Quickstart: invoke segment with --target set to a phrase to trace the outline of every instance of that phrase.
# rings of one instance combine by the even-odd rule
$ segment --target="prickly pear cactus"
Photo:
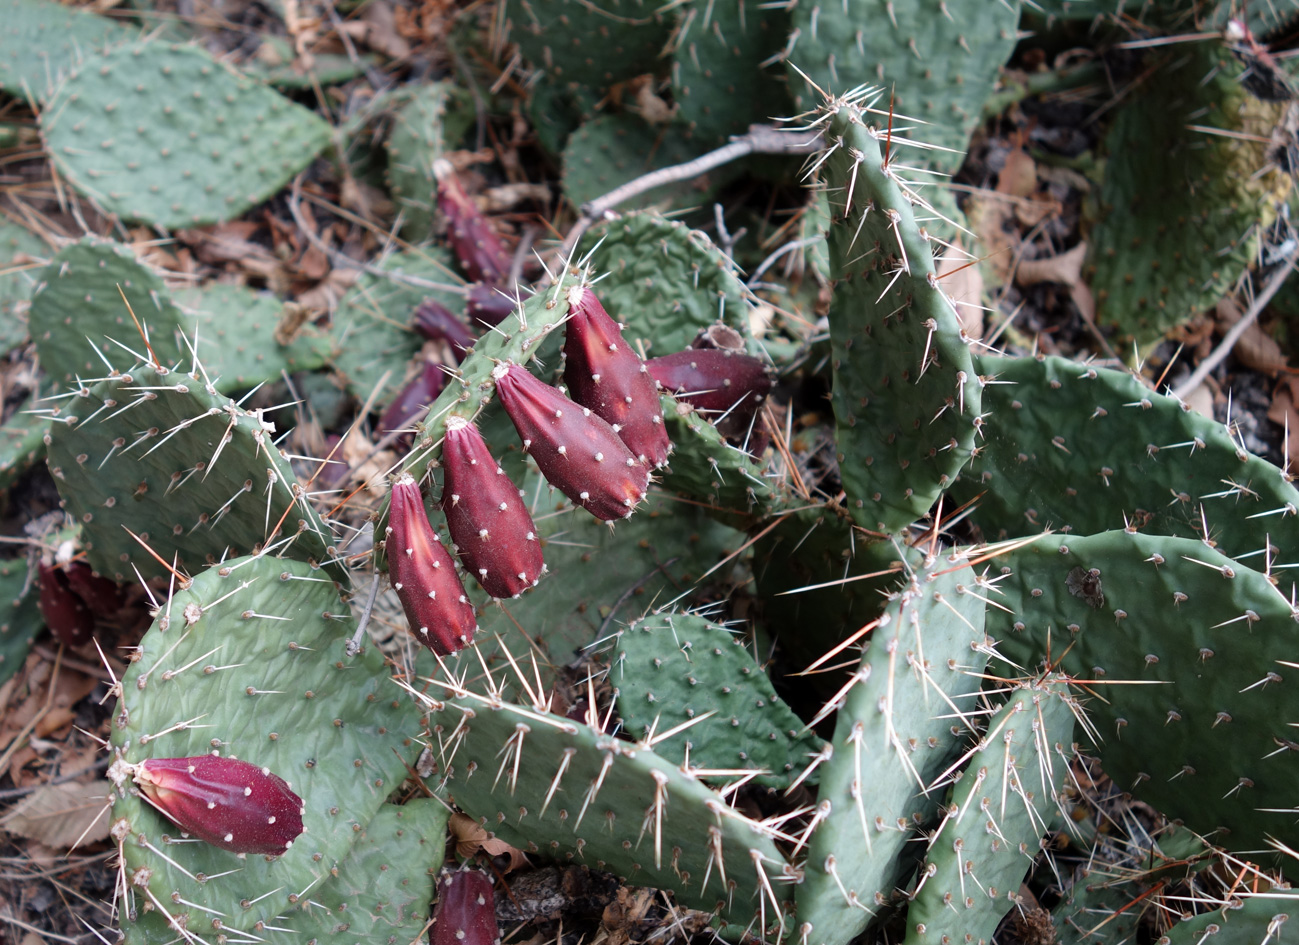
[[[974,576],[944,556],[909,574],[876,621],[860,664],[821,714],[837,710],[835,733],[820,772],[816,826],[808,850],[804,882],[797,888],[798,937],[805,942],[832,945],[849,942],[867,926],[873,914],[888,903],[905,867],[898,862],[903,850],[915,840],[911,832],[935,811],[942,798],[930,785],[956,757],[963,737],[974,732],[977,693],[990,650],[984,639],[984,590],[976,589]]]
[[[926,150],[924,164],[950,172],[957,170],[985,103],[1015,45],[1020,6],[1018,0],[988,3],[977,0],[835,0],[798,3],[791,12],[794,39],[786,55],[797,105],[804,109],[819,103],[808,79],[824,93],[837,96],[868,85],[892,90],[894,111],[911,127],[916,119],[927,124],[916,135],[936,150]],[[887,98],[879,106],[888,111]]]
[[[637,114],[623,112],[602,114],[584,123],[570,135],[563,153],[563,189],[568,200],[578,207],[648,172],[687,161],[698,155],[699,150],[683,138],[678,127],[672,124],[651,124]],[[728,170],[724,167],[716,170],[707,178],[664,185],[635,198],[624,205],[630,208],[654,205],[659,202],[680,198],[698,202],[700,189],[710,190],[727,176]]]
[[[0,684],[5,681],[21,668],[29,650],[43,626],[37,604],[38,594],[29,577],[27,561],[23,558],[0,561]]]
[[[1106,160],[1097,221],[1089,240],[1089,281],[1097,302],[1097,317],[1143,345],[1158,339],[1167,329],[1210,306],[1232,286],[1256,256],[1261,232],[1272,222],[1291,185],[1289,176],[1269,165],[1267,139],[1281,118],[1282,104],[1260,102],[1238,82],[1243,68],[1221,44],[1200,42],[1151,64],[1149,76],[1115,117],[1105,141]],[[1190,125],[1221,129],[1226,136],[1194,129]],[[1163,156],[1158,162],[1143,158],[1152,151]]]
[[[0,355],[6,354],[29,339],[26,309],[36,278],[32,269],[20,266],[17,261],[21,255],[38,258],[47,258],[52,254],[46,243],[23,227],[0,217],[0,260],[4,260],[9,273],[0,275]]]
[[[441,747],[438,759],[448,797],[497,836],[522,849],[554,857],[579,856],[594,867],[616,873],[631,882],[675,891],[678,903],[718,913],[721,921],[766,930],[783,924],[793,872],[774,842],[777,832],[730,807],[691,772],[657,755],[650,744],[627,742],[535,707],[527,707],[461,691],[455,699],[429,701],[431,725]]]
[[[1220,552],[1260,571],[1270,557],[1289,561],[1299,549],[1299,494],[1284,471],[1246,452],[1228,428],[1195,412],[1174,398],[1154,393],[1129,374],[1052,357],[1032,358],[978,357],[975,363],[983,385],[984,435],[978,453],[951,494],[958,504],[978,498],[972,518],[991,540],[1034,533],[1046,527],[1083,535],[1131,526],[1144,533],[1210,539]]]
[[[907,913],[907,943],[991,941],[1003,916],[1020,900],[1020,885],[1040,851],[1042,839],[1055,815],[1063,809],[1062,789],[1067,784],[1075,719],[1084,712],[1068,691],[1068,679],[1050,677],[1018,685],[990,721],[952,791],[941,824],[931,838],[927,858]]]
[[[330,569],[319,574],[346,581],[346,573],[333,557],[333,539],[275,443],[275,430],[260,414],[221,396],[199,371],[190,374],[139,364],[130,371],[75,390],[47,436],[49,465],[66,509],[80,525],[87,559],[97,571],[120,582],[168,574],[168,565],[194,573],[206,562],[264,548]]]
[[[417,916],[425,913],[432,877],[441,861],[440,816],[417,809],[407,816],[384,805],[420,752],[418,712],[384,670],[382,656],[373,650],[351,658],[343,652],[353,621],[329,577],[301,562],[267,557],[231,559],[198,575],[188,587],[176,587],[158,606],[158,613],[121,685],[112,728],[115,753],[112,835],[119,846],[122,926],[131,945],[167,942],[185,929],[206,928],[288,942],[325,930],[325,941],[354,942],[340,933],[422,927],[423,921],[383,906],[398,896]],[[281,857],[239,856],[202,842],[182,839],[174,826],[142,799],[126,768],[150,758],[184,758],[213,752],[261,765],[283,778],[303,801],[305,831]],[[402,888],[382,874],[399,870],[412,886]]]
[[[405,218],[403,232],[410,241],[418,243],[432,236],[436,203],[437,183],[432,170],[433,162],[458,144],[473,123],[474,115],[464,91],[449,83],[435,82],[420,87],[393,116],[393,125],[387,140],[389,185],[398,208]]]
[[[88,57],[108,47],[126,41],[132,33],[109,18],[94,14],[83,8],[66,6],[52,0],[5,0],[0,8],[0,83],[0,88],[16,97],[32,96],[43,102],[62,79]]]
[[[610,314],[624,325],[624,336],[647,356],[660,356],[687,348],[699,332],[718,321],[746,333],[751,296],[736,272],[734,264],[704,233],[650,211],[628,213],[592,230],[590,266],[604,276],[599,284],[599,292]]]
[[[619,714],[630,734],[643,739],[712,714],[686,729],[679,738],[666,739],[656,751],[667,760],[689,762],[698,767],[734,771],[738,769],[765,770],[755,782],[785,789],[824,745],[777,695],[769,677],[746,649],[743,638],[697,614],[667,613],[638,620],[619,633],[610,657],[610,680],[615,689]]]
[[[175,364],[184,350],[176,336],[182,325],[182,313],[172,300],[160,274],[140,261],[125,244],[88,237],[64,247],[38,275],[29,314],[30,330],[44,369],[59,385],[74,385],[78,379],[103,377],[112,368],[127,369],[137,360],[136,353],[148,357],[140,329],[144,329],[154,356],[163,364]]]
[[[1118,530],[1087,536],[1047,535],[1004,556],[997,600],[1010,612],[989,608],[989,628],[1003,656],[1030,671],[1049,656],[1060,670],[1079,680],[1094,680],[1105,696],[1087,704],[1104,768],[1117,785],[1200,833],[1234,849],[1260,849],[1270,836],[1290,846],[1299,842],[1292,812],[1293,757],[1286,672],[1295,647],[1296,608],[1272,581],[1197,540],[1154,536]],[[998,673],[1018,672],[1012,666],[997,664]]]
[[[841,101],[827,115],[827,152],[821,160],[831,209],[830,254],[837,285],[830,313],[834,381],[833,389],[839,469],[852,517],[863,527],[884,532],[895,532],[925,514],[971,456],[980,412],[980,394],[968,343],[952,302],[938,283],[929,238],[916,222],[918,196],[901,182],[897,144],[858,105]]]
[[[49,410],[38,405],[32,397],[20,404],[14,412],[0,426],[0,489],[8,489],[43,457],[45,451],[44,438],[51,422]]]
[[[274,193],[316,156],[329,142],[329,125],[316,115],[257,82],[238,75],[197,47],[156,42],[130,43],[86,58],[60,86],[41,115],[46,146],[60,174],[108,213],[165,227],[193,226],[231,219]]]

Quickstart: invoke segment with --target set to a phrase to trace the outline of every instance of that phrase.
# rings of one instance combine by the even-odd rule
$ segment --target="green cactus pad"
[[[166,227],[192,226],[232,219],[276,192],[329,143],[329,124],[265,86],[232,72],[197,47],[156,42],[128,44],[85,59],[61,86],[41,114],[42,131],[55,166],[64,177],[107,212],[129,219]]]
[[[703,233],[649,211],[627,213],[590,231],[586,245],[593,246],[590,263],[596,273],[604,274],[595,288],[609,314],[624,325],[624,337],[646,356],[660,356],[686,349],[700,331],[719,321],[747,334],[747,316],[751,296],[738,275],[733,262]]]
[[[1270,893],[1235,901],[1229,906],[1182,921],[1173,926],[1158,941],[1158,945],[1256,945],[1268,945],[1283,936],[1299,911],[1299,895],[1284,887],[1279,887]]]
[[[197,337],[197,353],[217,389],[224,392],[249,389],[261,383],[279,378],[283,372],[313,371],[324,365],[332,347],[332,339],[310,325],[302,327],[288,345],[281,344],[276,337],[284,304],[274,296],[241,286],[212,283],[176,293],[175,300],[183,309],[183,327],[191,343]]]
[[[672,82],[674,100],[679,104],[678,120],[685,124],[703,149],[724,145],[731,136],[745,133],[752,123],[767,123],[794,113],[786,78],[762,64],[777,61],[791,28],[788,7],[741,2],[685,7],[677,34],[673,40]]]
[[[928,236],[916,223],[917,209],[898,181],[896,164],[884,164],[885,131],[868,125],[864,112],[851,105],[838,104],[826,131],[829,152],[822,165],[833,218],[829,235],[833,274],[838,281],[829,317],[833,357],[833,397],[840,474],[853,518],[863,527],[892,534],[926,513],[967,461],[973,450],[981,398],[968,344],[953,304],[938,285]]]
[[[0,217],[0,265],[5,269],[16,270],[0,276],[0,357],[25,342],[30,338],[26,314],[27,304],[36,281],[35,270],[20,268],[16,258],[21,254],[47,259],[51,254],[48,245],[25,228]]]
[[[663,71],[667,65],[661,57],[672,30],[673,20],[659,11],[662,4],[649,0],[603,0],[598,6],[578,0],[524,0],[509,7],[511,41],[517,42],[524,57],[555,83],[602,93],[609,85],[647,73]]]
[[[963,733],[972,733],[980,683],[989,652],[984,635],[985,588],[977,588],[974,575],[944,556],[927,569],[911,573],[903,589],[895,592],[873,630],[858,669],[826,708],[838,707],[831,757],[821,766],[817,818],[821,818],[809,846],[804,883],[798,887],[797,908],[801,938],[811,945],[847,945],[889,901],[899,879],[899,857],[915,840],[912,830],[934,810],[940,798],[926,791],[952,760]]]
[[[657,735],[710,711],[716,714],[656,746],[655,752],[666,760],[712,769],[764,769],[769,773],[754,779],[757,783],[784,789],[823,748],[824,742],[805,729],[802,721],[777,695],[769,677],[744,646],[742,638],[700,616],[672,612],[637,621],[619,634],[610,657],[610,683],[614,686],[619,714],[629,735],[644,739],[652,729]]]
[[[983,401],[986,423],[978,454],[951,493],[956,505],[978,499],[972,518],[990,540],[1036,533],[1045,527],[1083,535],[1132,525],[1142,532],[1192,538],[1209,537],[1220,552],[1258,570],[1299,561],[1299,494],[1287,473],[1245,451],[1226,427],[1193,411],[1171,397],[1155,394],[1127,373],[1073,363],[1056,357],[1014,359],[979,357],[975,367],[985,381]]]
[[[1033,668],[1050,654],[1060,670],[1080,681],[1095,681],[1087,710],[1098,737],[1097,756],[1115,784],[1212,841],[1235,849],[1261,849],[1271,836],[1291,846],[1299,844],[1293,789],[1296,765],[1288,683],[1293,673],[1299,612],[1272,582],[1196,540],[1132,534],[1119,530],[1083,537],[1047,535],[992,562],[1004,571],[997,583],[997,601],[1010,612],[989,608],[989,633],[998,639],[998,652],[1021,665]]]
[[[653,170],[682,163],[696,157],[703,150],[686,140],[682,128],[674,124],[651,125],[638,115],[625,113],[603,114],[584,123],[569,136],[563,155],[563,186],[565,197],[577,207]],[[722,167],[704,177],[671,183],[652,189],[626,202],[623,207],[656,205],[666,201],[679,201],[693,206],[706,199],[706,193],[735,172]]]
[[[375,401],[375,409],[381,409],[399,393],[408,363],[424,342],[409,326],[413,310],[428,297],[438,301],[454,312],[465,310],[464,298],[454,293],[425,289],[400,282],[366,274],[344,295],[335,314],[332,332],[336,347],[333,363],[342,374],[348,388],[359,401],[367,401],[386,372],[389,376]],[[425,247],[389,256],[382,264],[383,269],[454,286],[463,281],[453,272],[449,253],[442,248]]]
[[[443,747],[439,762],[448,798],[500,838],[524,850],[560,859],[577,858],[591,867],[617,873],[631,883],[673,890],[680,905],[714,912],[740,928],[771,928],[786,905],[794,873],[775,844],[775,831],[745,817],[688,772],[655,754],[649,746],[618,740],[560,716],[486,698],[465,695],[435,706],[429,715],[434,734]]]
[[[1098,320],[1114,325],[1142,345],[1160,338],[1166,330],[1214,303],[1236,282],[1257,254],[1260,229],[1270,226],[1290,187],[1290,178],[1276,169],[1267,170],[1268,137],[1280,119],[1285,103],[1263,103],[1250,96],[1238,80],[1243,68],[1220,43],[1200,43],[1164,53],[1168,62],[1150,61],[1148,77],[1118,111],[1105,140],[1106,160],[1097,222],[1089,238],[1089,282],[1096,299]],[[1226,136],[1194,130],[1187,125],[1222,129]],[[1147,160],[1151,153],[1162,155],[1159,161]]]
[[[43,457],[45,452],[44,437],[50,425],[50,415],[32,397],[20,405],[0,426],[0,490],[8,489]]]
[[[219,916],[226,935],[270,933],[278,941],[301,941],[326,918],[308,913],[317,901],[331,911],[358,893],[355,866],[373,865],[375,852],[361,840],[368,830],[392,834],[392,815],[371,823],[420,753],[418,710],[390,679],[377,650],[348,658],[343,650],[354,621],[328,577],[302,563],[264,557],[232,559],[199,575],[188,589],[176,588],[160,609],[122,683],[112,726],[112,746],[126,764],[218,752],[266,767],[287,781],[304,802],[304,832],[282,857],[239,856],[199,841],[181,842],[177,829],[146,803],[126,778],[113,799],[112,834],[118,840],[128,886],[122,906],[123,928],[131,945],[153,945],[174,939],[180,921],[196,932]],[[440,864],[441,846],[433,841],[411,846],[432,865]],[[399,865],[412,884],[428,882],[418,859]],[[376,895],[386,895],[384,880],[371,876]],[[419,815],[418,834],[433,827]]]
[[[0,84],[0,88],[19,99],[25,98],[29,93],[39,101],[44,101],[63,78],[86,58],[107,47],[125,41],[132,33],[109,18],[96,15],[83,8],[71,7],[49,0],[5,0],[0,7]]]
[[[711,568],[743,544],[743,534],[711,520],[705,513],[653,493],[636,514],[612,530],[583,511],[575,510],[558,493],[552,496],[535,470],[525,479],[516,479],[532,508],[548,571],[537,586],[517,599],[487,606],[480,611],[477,653],[468,652],[459,658],[477,675],[480,655],[492,669],[505,663],[504,651],[537,653],[542,683],[552,685],[586,646],[646,613],[648,607],[663,606],[687,590]],[[552,514],[557,503],[569,508],[565,513]]]
[[[321,945],[417,941],[425,930],[438,871],[443,861],[450,808],[436,798],[416,798],[401,806],[384,804],[359,836],[334,875],[310,895],[313,902],[323,907],[306,909],[295,929],[306,940],[315,940]]]
[[[432,170],[433,162],[459,143],[473,123],[474,115],[467,92],[448,82],[433,82],[420,87],[393,116],[393,125],[387,140],[389,184],[398,210],[404,214],[403,234],[413,242],[419,242],[432,236],[437,202],[437,183]]]
[[[1020,886],[1041,849],[1042,839],[1063,802],[1059,793],[1069,779],[1075,712],[1083,713],[1069,694],[1067,680],[1048,678],[1018,685],[991,720],[953,789],[943,822],[931,838],[925,867],[907,914],[907,943],[990,942],[1002,917],[1020,902]]]
[[[1018,0],[988,3],[981,0],[908,0],[886,3],[881,0],[837,0],[797,4],[791,13],[795,38],[786,60],[829,95],[839,95],[870,84],[893,90],[896,125],[915,129],[917,119],[927,125],[907,133],[943,150],[925,151],[928,166],[953,173],[960,165],[972,132],[981,120],[981,111],[1015,45],[1020,7]],[[795,70],[789,77],[800,109],[819,105],[819,96]]]
[[[674,447],[669,466],[662,476],[665,489],[705,503],[726,519],[738,516],[737,523],[754,514],[772,510],[781,503],[781,490],[767,477],[764,466],[745,451],[729,445],[713,424],[698,413],[688,404],[669,395],[662,395],[664,422]]]
[[[142,263],[125,244],[88,237],[64,247],[38,275],[29,313],[30,330],[44,369],[59,385],[74,385],[78,378],[95,378],[107,375],[110,366],[122,371],[136,362],[134,351],[145,357],[144,341],[131,316],[132,311],[147,332],[155,355],[165,365],[175,364],[183,350],[177,335],[183,320],[159,273]]]
[[[1052,911],[1052,922],[1059,945],[1125,945],[1133,940],[1141,910],[1130,906],[1138,891],[1118,882],[1098,865],[1094,870],[1084,871],[1075,880]]]
[[[38,591],[34,584],[28,585],[28,566],[25,558],[0,560],[0,684],[12,677],[21,667],[35,639],[44,627],[38,607]]]
[[[137,364],[130,373],[106,379],[72,394],[46,440],[50,468],[66,509],[81,526],[87,559],[95,570],[118,581],[167,576],[166,568],[132,539],[128,529],[145,541],[162,560],[194,574],[204,563],[251,551],[273,539],[282,555],[326,565],[336,579],[346,581],[346,572],[332,556],[332,536],[299,486],[290,465],[275,444],[273,427],[256,411],[246,410],[217,392],[200,374],[187,375]]]

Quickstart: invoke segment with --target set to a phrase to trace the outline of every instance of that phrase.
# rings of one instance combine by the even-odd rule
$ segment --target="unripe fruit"
[[[620,327],[608,314],[590,287],[579,285],[570,290],[568,298],[570,305],[564,349],[565,364],[564,379],[572,398],[611,424],[632,453],[653,468],[665,465],[672,445],[665,428],[657,387],[644,362],[624,340]]]
[[[136,766],[133,780],[153,806],[185,832],[233,853],[282,854],[303,831],[303,802],[284,780],[264,768],[232,758],[205,755],[185,758],[149,759]]]
[[[438,538],[426,514],[419,486],[412,476],[404,472],[392,485],[385,550],[391,579],[412,631],[420,642],[441,656],[454,653],[472,641],[477,625],[474,609],[456,572],[453,560]]]
[[[536,584],[544,568],[542,552],[533,521],[516,487],[494,459],[476,426],[460,417],[449,416],[443,447],[444,484],[442,502],[452,540],[466,570],[494,598],[513,598]]]
[[[526,451],[533,457],[544,477],[575,503],[604,522],[629,517],[635,507],[644,498],[649,482],[649,467],[634,456],[607,422],[531,375],[526,369],[514,363],[501,363],[492,372],[502,404],[514,424]]]

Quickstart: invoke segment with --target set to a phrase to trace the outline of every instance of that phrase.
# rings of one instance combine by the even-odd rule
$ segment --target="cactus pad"
[[[0,85],[1,89],[20,99],[30,93],[39,101],[44,101],[63,77],[87,57],[109,46],[125,41],[132,33],[109,18],[96,15],[83,8],[67,6],[51,0],[4,0],[0,9]]]
[[[196,47],[149,42],[129,44],[86,58],[60,87],[42,113],[42,132],[58,172],[108,213],[165,227],[192,226],[232,219],[276,192],[329,142],[329,125],[317,116],[257,82],[236,74]]]
[[[393,116],[393,124],[387,140],[389,185],[398,209],[404,216],[403,232],[410,241],[419,242],[429,238],[433,233],[437,186],[432,169],[433,162],[458,145],[475,118],[465,91],[448,82],[432,82],[419,87]]]
[[[8,489],[43,457],[45,451],[44,438],[50,424],[50,417],[47,411],[38,407],[32,398],[22,403],[0,426],[0,489]]]
[[[1096,680],[1104,698],[1093,698],[1086,707],[1099,738],[1099,756],[1116,785],[1215,842],[1238,850],[1264,847],[1269,836],[1292,846],[1299,842],[1293,790],[1296,755],[1288,708],[1298,611],[1272,582],[1196,540],[1132,534],[1120,530],[1083,537],[1047,535],[997,560],[1005,575],[998,583],[998,601],[1012,613],[989,609],[989,632],[999,638],[999,653],[1029,668],[1051,655],[1062,671],[1079,680]]]
[[[603,114],[584,123],[570,135],[563,153],[563,190],[569,201],[578,207],[650,171],[684,162],[696,156],[699,151],[684,139],[677,125],[651,125],[638,115],[624,112],[613,114]],[[689,199],[692,204],[700,201],[699,189],[710,187],[725,177],[729,171],[724,169],[711,171],[711,177],[663,185],[631,200],[625,206],[645,206],[676,198]]]
[[[200,374],[186,375],[139,364],[128,373],[82,388],[68,401],[64,415],[52,426],[47,442],[50,468],[67,510],[82,527],[87,559],[96,570],[121,582],[140,576],[164,576],[168,573],[126,530],[136,533],[168,564],[174,561],[192,574],[204,564],[274,542],[287,542],[280,554],[327,565],[335,577],[344,581],[347,575],[332,557],[332,535],[312,507],[274,441],[274,428],[256,411],[246,410],[218,393]]]
[[[825,744],[805,729],[803,723],[777,695],[769,677],[744,646],[743,638],[697,615],[668,613],[639,620],[620,633],[610,656],[610,681],[615,689],[619,714],[629,734],[644,739],[651,730],[660,733],[709,712],[717,713],[658,746],[655,751],[665,759],[713,769],[765,769],[768,773],[757,778],[757,783],[784,789]]]
[[[182,923],[195,930],[219,916],[226,935],[262,930],[284,936],[316,925],[314,901],[333,909],[348,893],[333,886],[332,870],[341,867],[419,752],[417,713],[389,679],[377,650],[349,658],[342,652],[352,621],[329,578],[305,564],[265,557],[233,559],[196,577],[189,589],[178,589],[163,603],[122,683],[112,728],[112,743],[124,763],[138,764],[149,758],[182,757],[216,752],[266,767],[283,777],[304,801],[306,831],[281,857],[238,856],[204,843],[181,841],[175,828],[145,803],[121,774],[112,812],[112,831],[122,854],[122,924],[131,945],[170,941]],[[425,845],[429,864],[441,862],[437,841]],[[418,875],[418,860],[401,864],[406,876]]]
[[[34,585],[29,585],[28,568],[26,558],[0,560],[0,685],[21,668],[28,652],[43,627],[38,607],[38,592]]]

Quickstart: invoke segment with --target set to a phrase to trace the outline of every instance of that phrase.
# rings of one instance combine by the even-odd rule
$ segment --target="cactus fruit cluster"
[[[0,34],[0,88],[30,97],[44,155],[97,235],[34,246],[3,293],[7,357],[40,364],[7,401],[0,486],[57,490],[61,521],[0,562],[0,683],[20,669],[41,629],[86,658],[113,632],[128,658],[106,719],[115,920],[128,945],[255,943],[497,945],[511,880],[485,852],[445,866],[452,810],[536,862],[573,864],[659,891],[673,919],[739,943],[1203,942],[1215,929],[1259,945],[1284,921],[1298,840],[1294,681],[1299,611],[1288,575],[1299,553],[1299,494],[1290,471],[1250,453],[1239,430],[1198,414],[1137,372],[979,341],[950,287],[964,218],[938,180],[957,169],[1017,41],[1086,12],[1101,30],[1227,29],[1223,6],[1166,0],[1116,18],[1091,3],[945,0],[650,4],[639,0],[510,0],[492,8],[490,36],[513,41],[531,88],[509,119],[561,159],[570,204],[793,110],[814,142],[803,164],[754,161],[751,172],[812,193],[788,228],[813,264],[800,275],[768,258],[741,274],[725,224],[717,239],[652,209],[604,213],[558,254],[489,208],[526,190],[521,174],[489,196],[471,170],[494,153],[463,149],[477,109],[493,122],[510,75],[479,82],[488,55],[452,56],[473,91],[445,77],[359,97],[312,82],[278,91],[208,50],[44,0],[9,0]],[[1285,214],[1289,175],[1273,164],[1289,103],[1260,101],[1254,34],[1299,19],[1289,2],[1165,59],[1161,50],[1108,121],[1086,272],[1101,322],[1145,345],[1235,285]],[[265,224],[274,246],[266,286],[180,283],[200,246]],[[314,261],[350,275],[312,286],[318,309],[293,301]],[[108,626],[129,597],[148,609],[147,630]],[[703,181],[669,180],[675,194],[717,194],[732,168]],[[337,83],[361,82],[372,62],[351,49]],[[361,263],[378,233],[402,249]],[[1131,142],[1157,138],[1163,166]],[[1189,121],[1225,132],[1205,143]]]

